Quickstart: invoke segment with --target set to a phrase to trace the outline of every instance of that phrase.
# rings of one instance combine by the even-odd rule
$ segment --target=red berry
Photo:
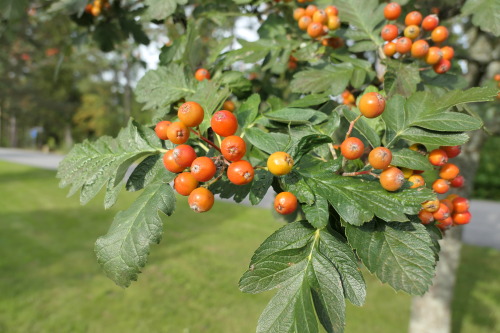
[[[470,207],[470,203],[468,199],[462,197],[458,197],[454,199],[453,198],[452,205],[453,203],[454,212],[457,213],[463,213],[468,211]]]
[[[450,185],[455,188],[459,188],[463,187],[465,180],[463,176],[461,175],[459,175],[450,181]]]
[[[369,153],[368,160],[371,166],[376,169],[383,169],[387,168],[390,164],[392,160],[392,152],[388,149],[384,147],[378,147],[374,149]]]
[[[177,144],[182,144],[186,142],[189,138],[190,133],[189,130],[185,124],[179,121],[180,122],[174,122],[168,127],[167,131],[168,137],[172,143]]]
[[[443,74],[447,72],[451,67],[451,63],[449,60],[445,59],[441,59],[438,63],[433,66],[434,71],[438,74]]]
[[[203,187],[199,187],[191,192],[188,198],[188,204],[192,210],[199,213],[209,211],[212,207],[214,203],[214,198],[213,193],[209,190]]]
[[[241,137],[237,136],[229,136],[223,139],[221,143],[221,147],[222,155],[229,161],[235,162],[242,159],[246,152],[246,143]]]
[[[449,187],[449,182],[444,179],[438,179],[434,181],[432,187],[435,192],[439,194],[443,194],[449,191],[450,185]]]
[[[162,121],[158,122],[155,128],[156,135],[162,140],[168,140],[168,137],[167,130],[171,123],[170,121]]]
[[[184,196],[189,196],[192,191],[198,187],[198,182],[193,176],[190,172],[184,172],[177,175],[177,176],[174,180],[174,189],[180,194]]]
[[[195,72],[195,76],[196,80],[201,81],[205,80],[205,79],[209,80],[211,76],[209,72],[204,68],[200,68]]]
[[[173,173],[178,173],[184,170],[184,167],[179,166],[176,162],[174,158],[173,151],[173,149],[171,149],[166,152],[163,156],[163,163],[166,169]]]
[[[381,36],[384,40],[388,41],[392,41],[393,39],[397,38],[399,32],[397,26],[396,26],[392,24],[388,24],[384,26],[381,31]]]
[[[459,225],[467,224],[469,223],[471,219],[471,215],[469,211],[462,213],[456,213],[452,215],[453,223]]]
[[[401,188],[405,181],[404,173],[399,169],[395,167],[389,167],[380,174],[379,180],[382,187],[388,191],[396,191]]]
[[[227,174],[228,178],[233,184],[240,185],[244,185],[249,183],[253,180],[254,176],[254,169],[252,165],[248,161],[244,160],[239,160],[241,161],[234,162],[230,164],[227,170]]]
[[[238,122],[236,116],[232,113],[226,110],[220,110],[215,113],[212,117],[211,122],[211,126],[214,132],[221,136],[226,137],[234,135],[238,127]]]
[[[440,149],[444,150],[449,158],[453,158],[457,156],[461,153],[461,146],[457,145],[458,146],[441,146]]]
[[[190,171],[194,178],[200,182],[205,182],[213,178],[217,170],[217,169],[213,160],[206,156],[202,156],[195,159],[191,164]]]
[[[431,164],[435,166],[441,166],[447,163],[448,159],[448,157],[445,151],[441,149],[436,149],[432,151],[431,151],[428,158]]]
[[[196,158],[197,157],[196,153],[192,147],[188,145],[180,145],[173,149],[173,156],[176,163],[181,167],[185,168],[189,167]]]
[[[359,139],[355,137],[350,137],[346,139],[345,139],[341,145],[340,150],[341,148],[341,153],[345,158],[350,160],[354,160],[361,157],[363,155],[364,151],[364,146],[363,142]]]
[[[440,204],[438,210],[433,213],[433,216],[435,220],[439,220],[446,219],[450,214],[449,209],[445,204],[441,203]]]
[[[429,15],[425,17],[422,22],[422,28],[427,31],[431,31],[435,29],[439,24],[439,18],[435,15]]]
[[[398,3],[394,2],[387,4],[384,8],[384,15],[387,20],[396,20],[400,15],[402,10],[400,5]]]
[[[420,25],[422,21],[422,15],[420,12],[416,11],[411,11],[413,12],[408,13],[406,17],[405,18],[405,24],[406,26],[415,25]]]
[[[178,116],[180,120],[184,124],[189,127],[195,127],[201,124],[204,118],[204,111],[200,104],[193,102],[186,102],[179,107],[178,112]]]
[[[285,215],[293,213],[296,210],[297,206],[297,199],[295,195],[290,192],[280,192],[276,197],[274,201],[274,207],[276,211],[280,214]]]

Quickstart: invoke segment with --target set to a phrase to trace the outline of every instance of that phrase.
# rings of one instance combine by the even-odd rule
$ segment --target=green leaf
[[[187,0],[145,0],[145,5],[149,6],[148,7],[144,15],[147,20],[155,19],[158,20],[162,20],[168,17],[174,13],[178,5],[183,5],[187,4]]]
[[[148,71],[139,81],[135,90],[136,100],[140,103],[145,103],[143,109],[163,108],[174,102],[196,92],[192,89],[191,82],[184,73],[184,70],[182,66],[175,64],[171,64],[167,67],[158,67],[158,69]]]
[[[339,16],[343,22],[347,22],[356,28],[357,38],[358,41],[367,40],[374,46],[380,46],[383,42],[376,28],[383,20],[383,7],[379,5],[378,0],[336,0],[335,5],[339,10],[340,15]]]
[[[252,205],[256,205],[260,203],[268,191],[271,186],[273,180],[273,176],[269,171],[259,169],[255,171],[254,179],[251,184],[250,193],[249,199]]]
[[[414,62],[407,64],[396,60],[386,59],[387,69],[384,79],[384,89],[389,98],[396,94],[408,97],[416,91],[418,83],[421,81],[418,64]]]
[[[293,171],[284,176],[284,182],[285,190],[293,193],[297,197],[298,201],[304,203],[308,205],[313,205],[316,199],[315,195],[310,186],[306,183],[304,178],[297,172],[292,170]]]
[[[396,149],[392,150],[392,158],[391,165],[408,168],[414,170],[419,170],[428,171],[433,170],[433,166],[429,163],[428,158],[420,153],[406,148]]]
[[[388,128],[392,130],[393,136],[400,132],[404,130],[406,126],[406,115],[405,106],[406,100],[403,96],[399,95],[393,95],[392,98],[388,99],[385,109],[381,116],[385,123]],[[388,138],[389,140],[393,138]]]
[[[332,137],[325,135],[314,134],[306,135],[301,137],[297,143],[293,145],[287,150],[293,158],[295,163],[298,163],[302,157],[306,154],[310,153],[311,150],[319,146],[327,144],[332,142]]]
[[[434,113],[437,111],[443,111],[457,105],[467,103],[482,102],[493,101],[497,95],[498,89],[494,87],[475,87],[465,90],[454,90],[447,93],[434,99],[435,104],[425,113]]]
[[[288,105],[288,107],[293,108],[303,108],[305,107],[319,105],[324,103],[330,100],[329,96],[328,95],[320,94],[311,94],[300,98],[294,101]]]
[[[116,139],[108,137],[102,137],[95,142],[85,141],[81,144],[76,145],[68,154],[59,165],[57,177],[61,179],[60,186],[64,187],[71,185],[69,195],[72,195],[81,188],[80,200],[83,205],[95,196],[104,185],[111,181],[113,185],[111,188],[121,182],[131,164],[142,157],[158,153],[158,147],[161,147],[159,139],[155,135],[154,131],[149,128],[141,126],[134,121],[130,121],[127,128],[122,129]]]
[[[376,131],[370,126],[365,118],[362,117],[355,122],[354,128],[357,130],[365,137],[372,147],[376,147],[380,146],[380,138]],[[343,105],[342,110],[345,117],[348,121],[352,121],[361,114],[359,109],[355,108],[351,109]]]
[[[261,99],[259,94],[252,94],[246,101],[242,103],[239,109],[235,113],[238,119],[239,127],[245,131],[247,127],[253,123],[258,115]]]
[[[462,15],[472,15],[472,23],[477,26],[478,26],[484,31],[489,32],[498,37],[500,36],[500,1],[496,0],[467,0],[462,8]]]
[[[290,139],[288,135],[280,133],[268,133],[256,128],[249,128],[245,131],[247,140],[253,145],[259,149],[269,154],[279,151],[284,151]]]
[[[209,186],[209,190],[214,194],[219,194],[220,197],[224,199],[228,199],[232,198],[235,202],[239,203],[243,201],[247,197],[251,190],[253,182],[245,185],[236,185],[229,181],[225,174],[221,179],[214,183]]]
[[[314,171],[302,168],[298,171],[316,195],[320,195],[326,199],[346,222],[355,225],[361,225],[366,222],[370,221],[376,216],[387,221],[394,221],[405,222],[409,220],[406,214],[416,215],[421,208],[421,203],[435,197],[431,190],[425,189],[407,189],[396,192],[389,192],[383,189],[377,180],[368,181],[357,177],[352,177],[337,175],[319,168]]]
[[[150,249],[150,244],[160,243],[163,225],[158,211],[171,216],[175,207],[175,194],[169,185],[165,183],[158,183],[147,187],[144,191],[128,209],[117,214],[107,234],[98,239],[95,246],[95,250],[98,260],[108,277],[118,285],[124,287],[128,287],[132,281],[136,281],[141,268],[145,266]]]
[[[321,112],[317,111],[313,109],[301,108],[292,108],[288,107],[277,111],[269,112],[264,114],[265,117],[274,121],[290,124],[306,124],[312,122],[319,123],[324,121],[327,119],[327,115]]]
[[[127,181],[126,186],[127,191],[137,191],[142,189],[152,183],[159,182],[165,182],[169,183],[175,178],[176,174],[168,171],[165,167],[163,163],[162,156],[159,154],[155,154],[147,157],[136,167],[132,173]]]
[[[302,209],[304,212],[307,220],[313,227],[317,228],[321,228],[325,227],[328,223],[329,216],[328,201],[324,198],[320,196],[316,196],[314,204],[310,205],[305,205],[307,204],[302,205]]]
[[[338,95],[344,91],[348,84],[353,72],[353,66],[347,62],[346,64],[328,65],[321,69],[310,69],[299,72],[295,74],[293,79],[290,84],[292,92],[301,93],[312,93],[316,94],[321,93],[327,93],[333,95]]]
[[[328,332],[337,332],[343,330],[345,318],[345,302],[344,298],[348,298],[359,306],[364,302],[366,291],[364,280],[358,268],[356,259],[352,250],[342,236],[334,231],[323,229],[314,229],[306,221],[297,221],[284,226],[263,242],[252,258],[249,269],[240,280],[240,288],[243,292],[258,293],[278,287],[278,291],[268,305],[259,319],[257,332],[318,332],[316,317],[312,311],[311,297],[321,323]]]
[[[417,143],[421,143],[425,145],[444,145],[446,146],[461,145],[467,142],[469,138],[467,134],[463,133],[455,133],[439,132],[417,128],[415,127],[410,127],[402,132],[401,137],[409,141]]]
[[[377,219],[360,227],[358,227],[345,223],[346,235],[350,245],[356,249],[358,255],[370,272],[375,273],[383,283],[388,283],[396,290],[402,290],[413,295],[422,295],[427,291],[432,282],[436,261],[435,247],[429,233],[421,223],[407,223],[385,222]]]
[[[436,131],[449,131],[455,132],[470,131],[475,130],[481,128],[483,124],[481,120],[462,113],[454,112],[445,112],[443,113],[424,115],[418,120],[413,122],[413,126],[417,126]]]
[[[252,86],[251,81],[246,78],[242,72],[232,71],[226,71],[217,80],[221,85],[226,86],[237,96],[243,96],[251,90]]]
[[[349,51],[353,53],[356,53],[370,51],[376,50],[379,46],[372,41],[367,40],[363,40],[355,43],[351,46],[349,47]]]
[[[61,0],[55,1],[50,5],[48,12],[51,13],[59,11],[63,11],[70,14],[77,14],[81,15],[84,11],[85,7],[88,2],[87,0]],[[0,6],[1,12],[4,15],[5,19],[14,19],[25,13],[28,2],[27,0],[10,0],[6,1],[2,1]]]

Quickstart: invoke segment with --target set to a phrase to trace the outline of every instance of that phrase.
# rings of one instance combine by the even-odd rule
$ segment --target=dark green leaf
[[[164,182],[169,183],[175,178],[176,174],[168,171],[164,166],[161,154],[156,154],[147,157],[136,167],[130,176],[126,184],[127,191],[137,191],[142,189],[152,183],[157,182]]]
[[[113,280],[118,286],[127,287],[133,281],[137,280],[138,275],[146,263],[150,248],[150,244],[157,243],[161,240],[162,224],[158,211],[171,215],[175,207],[175,194],[169,185],[165,183],[157,183],[148,187],[128,209],[117,214],[107,234],[98,239],[95,246],[96,255],[107,276]]]
[[[306,218],[311,225],[316,228],[321,228],[325,227],[328,223],[329,216],[328,201],[324,198],[320,196],[317,196],[314,203],[311,205],[305,205],[307,204],[302,205],[302,210],[304,211]]]
[[[271,154],[278,151],[283,151],[287,145],[290,139],[288,135],[279,133],[267,133],[259,129],[255,128],[249,128],[245,131],[246,137],[251,144],[267,153]]]
[[[345,64],[329,65],[321,69],[311,69],[299,72],[295,74],[293,79],[290,84],[293,92],[304,93],[327,93],[333,95],[337,95],[344,91],[351,78],[353,70],[353,66],[346,62]]]
[[[386,59],[387,69],[384,79],[384,86],[386,93],[389,98],[396,94],[408,97],[416,91],[418,83],[421,81],[419,68],[417,63],[414,62],[407,64],[397,60]]]
[[[380,146],[380,138],[376,131],[370,126],[365,118],[362,117],[355,122],[354,128],[357,130],[365,137],[372,147],[376,147]],[[347,107],[342,107],[342,111],[344,115],[348,121],[352,121],[362,113],[356,108],[350,109]]]
[[[295,163],[298,163],[302,157],[306,154],[310,153],[312,149],[319,146],[327,144],[332,142],[332,138],[326,135],[312,134],[310,135],[306,135],[301,137],[297,144],[293,145],[288,151],[293,158]]]
[[[183,5],[187,4],[187,0],[145,0],[145,4],[149,7],[148,8],[145,14],[146,19],[151,19],[162,20],[168,17],[174,13],[178,5]]]
[[[410,127],[402,132],[401,137],[407,140],[412,142],[421,143],[427,145],[444,145],[446,146],[461,145],[468,141],[469,138],[467,134],[461,133],[457,133],[437,132],[429,130],[422,129],[414,127]]]
[[[260,170],[256,170],[254,178],[250,190],[250,194],[249,198],[252,205],[256,205],[260,203],[268,191],[271,186],[273,180],[273,176],[269,171],[258,169]]]
[[[500,2],[497,0],[467,0],[462,8],[462,14],[467,15],[472,15],[472,21],[474,25],[479,26],[483,30],[489,32],[498,37],[500,36]]]
[[[247,127],[253,123],[258,115],[259,111],[259,107],[261,99],[259,94],[253,94],[244,102],[242,104],[239,109],[235,112],[238,119],[239,126],[245,131]]]
[[[382,282],[389,283],[395,290],[401,290],[414,295],[422,295],[427,291],[432,282],[436,261],[433,240],[423,225],[419,223],[407,223],[385,222],[377,219],[360,227],[344,224],[348,241],[356,250],[358,255],[369,270],[377,275]]]
[[[433,166],[429,162],[427,157],[423,155],[418,152],[405,148],[401,149],[396,149],[392,150],[393,157],[390,165],[398,166],[399,167],[403,167],[414,170],[425,170],[423,171],[433,170]]]
[[[419,119],[413,122],[412,126],[417,126],[436,131],[451,131],[455,132],[470,131],[475,130],[481,128],[483,124],[481,120],[465,114],[454,112],[443,112],[445,113],[432,114],[424,115]]]
[[[299,108],[284,108],[276,111],[265,113],[264,116],[271,120],[289,124],[306,124],[312,122],[313,120],[318,123],[324,121],[328,117],[324,113],[317,111],[313,109]]]
[[[303,108],[305,107],[318,105],[322,104],[326,102],[330,99],[329,96],[322,94],[317,95],[313,94],[311,94],[294,101],[288,105],[288,107],[295,108]]]

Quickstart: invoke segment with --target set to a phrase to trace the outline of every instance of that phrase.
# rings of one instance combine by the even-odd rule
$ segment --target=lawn
[[[270,211],[226,203],[217,202],[212,211],[202,215],[191,212],[184,197],[179,199],[176,213],[171,218],[165,218],[164,235],[161,244],[152,247],[149,262],[137,282],[127,289],[119,288],[103,274],[94,257],[93,245],[97,237],[105,233],[117,211],[126,208],[137,194],[122,194],[118,206],[106,212],[102,207],[102,196],[85,206],[80,206],[77,197],[66,198],[66,190],[58,189],[54,172],[4,162],[0,163],[0,332],[104,332],[233,333],[253,332],[258,316],[274,292],[251,296],[240,293],[237,286],[238,279],[245,270],[254,249],[274,230],[281,226],[274,220]],[[453,332],[500,332],[500,252],[493,249],[464,246],[453,310]],[[372,275],[364,274],[368,284],[368,303],[362,308],[348,305],[346,332],[406,332],[409,317],[410,297],[381,284]]]

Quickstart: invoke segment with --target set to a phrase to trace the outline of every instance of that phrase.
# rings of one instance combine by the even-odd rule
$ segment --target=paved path
[[[471,223],[465,226],[463,239],[465,243],[476,245],[494,247],[500,249],[500,202],[481,200],[472,200],[471,205],[471,212],[473,216]],[[55,169],[64,156],[55,154],[47,154],[35,151],[15,149],[0,148],[0,160],[4,160],[22,164],[49,169]],[[273,200],[273,195],[270,190],[260,205],[260,207],[270,208]],[[244,200],[244,204],[250,204],[248,200]]]

